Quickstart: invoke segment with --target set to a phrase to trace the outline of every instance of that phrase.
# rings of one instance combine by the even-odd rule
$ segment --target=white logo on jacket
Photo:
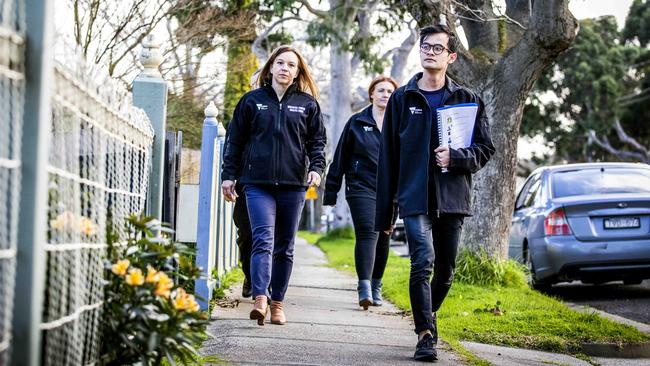
[[[412,115],[417,114],[422,114],[423,110],[419,108],[415,107],[409,107],[409,109]]]
[[[256,105],[259,111],[260,110],[266,110],[268,109],[268,105],[262,104],[256,104]]]
[[[304,108],[306,107],[298,106],[287,105],[287,109],[291,112],[293,112],[304,113],[306,109]]]
[[[363,127],[366,132],[370,132],[373,131],[373,128],[369,126],[363,126]]]

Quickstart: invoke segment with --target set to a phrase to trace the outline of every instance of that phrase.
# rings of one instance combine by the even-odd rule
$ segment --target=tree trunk
[[[330,47],[331,73],[329,106],[330,114],[330,123],[328,127],[330,131],[328,147],[333,151],[335,150],[344,126],[352,113],[351,106],[352,98],[351,81],[351,53],[342,49],[340,42],[335,37]],[[335,217],[334,226],[339,227],[351,225],[351,220],[344,192],[342,190],[338,196],[335,212]]]
[[[251,89],[251,77],[258,67],[257,59],[252,50],[252,40],[230,39],[229,41],[227,55],[227,70],[226,83],[224,93],[223,121],[227,125],[231,119],[236,105],[241,97]]]
[[[461,242],[463,246],[467,247],[474,252],[484,250],[492,257],[506,258],[508,253],[508,239],[514,203],[515,187],[515,177],[517,161],[517,142],[519,134],[519,126],[523,112],[523,105],[505,104],[499,101],[508,100],[491,90],[485,90],[481,93],[486,107],[486,113],[490,121],[498,121],[502,123],[491,123],[491,135],[496,151],[487,165],[473,177],[473,196],[472,203],[474,215],[465,221],[464,230]]]

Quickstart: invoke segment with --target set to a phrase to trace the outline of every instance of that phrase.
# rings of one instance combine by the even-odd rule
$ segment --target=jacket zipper
[[[429,170],[431,168],[433,176],[436,195],[436,217],[439,218],[440,216],[440,204],[441,200],[440,193],[438,177],[436,171],[436,167],[432,164],[430,164],[431,160],[431,150],[429,145],[428,147],[429,151],[427,165],[429,168],[427,170],[427,177],[426,181],[428,186],[429,174]],[[432,117],[434,112],[425,97],[418,91],[413,91],[417,94],[424,100],[427,107],[429,111],[429,119],[431,124],[431,128],[433,129],[433,123]],[[427,215],[429,215],[428,196],[428,190],[429,189],[425,190],[426,194],[426,198],[427,206],[425,211]],[[446,102],[448,98],[442,101],[442,106]],[[430,145],[431,143],[431,133],[429,133]],[[432,130],[430,132],[434,132]]]
[[[278,170],[279,160],[280,162],[279,155],[279,149],[277,148],[277,144],[274,143],[273,146],[274,151],[273,152],[274,157],[275,155],[274,168],[274,182],[276,186],[279,185],[278,178],[279,174]],[[280,102],[279,105],[278,113],[278,117],[276,120],[276,127],[275,125],[276,134],[279,138],[280,134],[280,123],[282,116],[282,102]]]

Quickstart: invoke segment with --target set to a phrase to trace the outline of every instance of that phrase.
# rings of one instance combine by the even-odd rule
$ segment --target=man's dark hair
[[[424,39],[430,35],[439,33],[443,33],[448,35],[448,41],[447,48],[455,53],[457,50],[458,42],[457,38],[455,34],[449,27],[445,25],[440,24],[438,25],[428,26],[420,29],[420,46],[424,41]]]

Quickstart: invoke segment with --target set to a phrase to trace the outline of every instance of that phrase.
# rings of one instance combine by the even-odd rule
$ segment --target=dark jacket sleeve
[[[488,119],[485,113],[485,108],[481,99],[476,96],[479,106],[475,127],[473,132],[472,143],[468,148],[450,149],[450,161],[449,165],[450,171],[458,171],[474,173],[481,169],[488,161],[495,151],[495,149],[490,136]]]
[[[309,171],[315,171],[322,177],[325,169],[326,163],[325,155],[324,151],[327,139],[326,132],[323,122],[320,107],[318,103],[314,101],[316,105],[307,121],[307,127],[308,133],[306,141],[306,147],[309,160]]]
[[[393,204],[397,188],[399,169],[398,165],[400,148],[399,141],[399,102],[396,97],[402,93],[393,93],[389,100],[384,117],[378,165],[377,184],[375,230],[382,231],[390,229],[392,222],[394,209]]]
[[[350,153],[353,148],[353,142],[350,138],[350,127],[352,120],[351,118],[346,124],[341,135],[332,161],[329,167],[326,180],[325,191],[323,205],[335,205],[337,200],[337,195],[341,187],[343,176],[348,169],[350,160]]]
[[[249,135],[250,127],[250,119],[246,112],[244,97],[239,100],[228,127],[227,136],[225,141],[222,168],[222,173],[221,177],[222,181],[226,180],[230,180],[234,181],[238,179],[241,171],[242,155],[250,137]]]

